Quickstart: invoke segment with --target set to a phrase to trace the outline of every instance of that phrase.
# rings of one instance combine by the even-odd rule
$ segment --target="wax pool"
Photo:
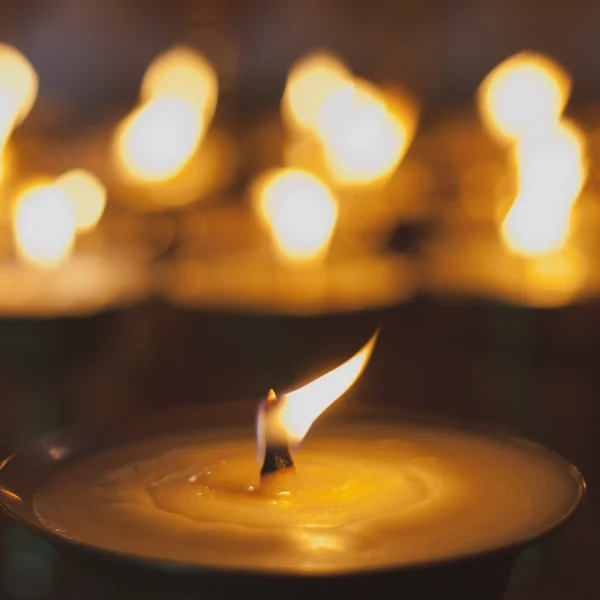
[[[178,434],[139,441],[75,459],[54,472],[36,494],[35,507],[40,522],[60,535],[114,551],[163,560],[222,567],[270,571],[330,573],[395,566],[474,553],[531,538],[557,523],[576,501],[580,482],[568,464],[546,449],[510,438],[488,436],[435,425],[413,424],[398,425],[364,424],[350,425],[309,436],[296,456],[297,484],[285,494],[274,497],[261,493],[252,432],[237,429]]]

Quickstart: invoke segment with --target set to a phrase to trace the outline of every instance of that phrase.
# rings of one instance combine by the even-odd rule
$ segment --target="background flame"
[[[180,173],[189,162],[202,142],[213,116],[217,101],[218,83],[216,73],[208,61],[193,49],[177,47],[156,58],[149,66],[143,81],[141,91],[141,104],[117,127],[114,150],[118,164],[124,174],[131,179],[146,183],[170,180]]]
[[[398,165],[409,144],[408,126],[401,117],[390,110],[382,94],[373,86],[363,81],[357,80],[342,86],[328,96],[320,108],[317,133],[323,147],[328,168],[335,181],[341,184],[359,185],[372,183],[391,175]]]
[[[283,259],[296,263],[314,262],[325,257],[332,238],[338,215],[338,206],[336,200],[326,184],[309,172],[298,169],[280,169],[264,176],[258,186],[260,216],[270,232],[278,252]]]
[[[356,186],[370,184],[388,177],[393,173],[406,152],[415,129],[417,114],[414,106],[404,98],[393,98],[369,82],[355,77],[339,58],[324,52],[319,52],[310,55],[296,63],[290,71],[282,101],[282,110],[285,121],[293,131],[302,132],[313,141],[317,141],[323,156],[321,160],[327,172],[327,178],[341,186]]]
[[[320,110],[327,98],[346,83],[352,80],[352,75],[342,61],[334,55],[327,52],[315,52],[301,59],[292,66],[288,75],[286,86],[282,100],[282,113],[292,127],[313,132],[317,130]]]
[[[104,211],[106,204],[106,189],[100,180],[94,175],[83,169],[77,169],[68,172],[57,179],[56,186],[64,192],[74,205],[77,232],[82,233],[92,230],[98,223]]]
[[[546,129],[534,132],[523,137],[516,143],[515,150],[519,184],[519,194],[502,225],[503,240],[511,251],[528,256],[536,256],[558,250],[564,246],[570,234],[572,209],[582,189],[587,173],[587,166],[584,154],[584,137],[572,123],[562,122]]]
[[[74,206],[66,193],[57,186],[50,184],[36,184],[26,189],[17,199],[14,212],[14,224],[17,250],[21,258],[31,264],[45,268],[53,268],[66,260],[70,255],[74,245],[76,229],[76,219]]]
[[[3,148],[11,134],[15,126],[22,122],[29,113],[36,99],[38,88],[38,80],[37,75],[31,64],[23,54],[9,45],[0,44],[0,147]]]
[[[526,133],[558,122],[570,95],[571,81],[569,74],[557,63],[545,55],[529,52],[522,52],[511,57],[500,64],[490,73],[482,83],[478,92],[478,102],[482,120],[491,134],[503,141],[514,141]]]
[[[375,333],[371,339],[351,359],[303,387],[288,393],[280,397],[278,409],[267,417],[277,419],[277,427],[285,433],[289,442],[293,446],[299,444],[306,435],[314,421],[332,404],[349,389],[362,373],[372,353],[378,333]]]

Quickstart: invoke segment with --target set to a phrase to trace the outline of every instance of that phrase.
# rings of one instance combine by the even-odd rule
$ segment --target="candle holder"
[[[130,422],[104,426],[78,426],[46,436],[5,461],[0,472],[0,500],[9,517],[50,541],[67,559],[78,563],[111,598],[163,598],[187,594],[191,597],[230,599],[253,593],[265,600],[284,597],[292,599],[321,598],[375,598],[404,597],[414,599],[453,597],[469,600],[500,600],[503,596],[514,563],[524,549],[564,525],[571,517],[584,497],[585,485],[579,472],[558,455],[506,432],[499,432],[488,426],[475,428],[458,425],[459,430],[488,437],[524,451],[540,453],[568,482],[564,509],[535,533],[516,535],[508,542],[493,545],[475,552],[461,553],[440,559],[410,561],[401,565],[328,572],[272,569],[224,568],[183,561],[166,561],[139,554],[123,552],[78,540],[41,521],[34,505],[34,496],[50,473],[76,458],[127,442],[177,432],[189,432],[201,428],[214,428],[249,421],[253,418],[256,403],[184,406],[154,414],[144,415]],[[442,425],[434,419],[405,414],[403,423]],[[371,411],[354,405],[346,416],[362,422]]]

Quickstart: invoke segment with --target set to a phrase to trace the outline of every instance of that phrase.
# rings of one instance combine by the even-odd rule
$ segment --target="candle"
[[[531,52],[521,52],[502,62],[485,78],[478,91],[478,103],[483,123],[491,134],[499,141],[510,144],[524,135],[546,127],[557,122],[562,115],[571,91],[571,77],[557,62],[542,54]]]
[[[333,183],[336,187],[349,189],[364,188],[370,189],[373,184],[385,182],[393,175],[409,146],[415,131],[418,113],[416,104],[404,94],[396,90],[384,90],[365,80],[353,76],[340,59],[328,53],[316,52],[305,57],[291,67],[282,101],[282,112],[284,123],[291,134],[285,152],[287,165],[309,168]]]
[[[235,153],[225,135],[209,131],[217,104],[218,80],[214,68],[202,54],[186,46],[176,46],[155,58],[149,66],[142,81],[139,104],[116,128],[112,142],[113,167],[116,175],[112,184],[124,201],[136,204],[137,208],[154,209],[180,207],[191,203],[204,196],[217,185],[229,180],[234,167],[232,159]]]
[[[38,89],[38,80],[36,72],[25,56],[15,48],[5,44],[0,44],[0,149],[2,153],[15,127],[21,123],[29,113],[34,104]]]
[[[505,180],[515,179],[516,190],[508,192],[509,185],[495,185],[498,189],[506,188],[500,198],[493,198],[493,186],[483,193],[480,188],[469,203],[480,205],[476,212],[484,216],[476,227],[459,223],[460,231],[449,230],[444,240],[433,241],[426,252],[425,287],[438,292],[479,295],[519,304],[548,307],[560,306],[598,292],[598,273],[593,268],[589,250],[582,236],[574,235],[574,214],[576,203],[585,185],[588,171],[584,135],[576,125],[562,116],[570,91],[570,77],[558,64],[543,55],[524,53],[510,58],[494,69],[481,85],[478,94],[481,118],[489,133],[510,147],[509,169]],[[501,200],[495,205],[490,201],[486,212],[486,194],[489,200]]]
[[[225,405],[212,408],[223,416],[195,431],[189,422],[175,431],[163,425],[161,433],[83,455],[62,463],[38,488],[33,501],[38,526],[62,540],[144,559],[246,572],[306,575],[342,575],[455,559],[524,543],[562,522],[582,497],[582,483],[577,471],[548,450],[508,435],[485,433],[437,423],[369,417],[364,413],[341,424],[330,423],[309,432],[314,421],[361,375],[375,343],[374,338],[350,360],[303,387],[279,396],[271,394],[258,413],[259,461],[257,465],[251,430],[224,425]],[[70,452],[57,441],[44,446],[58,460]]]
[[[147,274],[131,259],[108,252],[74,251],[77,235],[92,231],[102,214],[106,200],[104,187],[94,175],[81,169],[66,173],[57,179],[27,185],[15,199],[12,216],[13,222],[15,254],[9,253],[0,263],[0,314],[13,316],[42,317],[93,313],[110,306],[138,301],[149,293],[149,280]]]
[[[196,241],[200,246],[198,259],[181,256],[159,270],[160,286],[169,300],[181,305],[253,312],[271,312],[304,315],[332,312],[347,312],[393,305],[411,295],[415,286],[415,277],[409,261],[404,257],[361,248],[355,238],[355,247],[335,243],[336,229],[340,207],[333,191],[316,175],[301,169],[275,169],[260,175],[250,187],[256,217],[241,211],[215,211],[199,222],[205,242]]]

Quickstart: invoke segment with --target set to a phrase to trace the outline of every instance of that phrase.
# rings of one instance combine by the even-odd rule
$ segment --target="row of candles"
[[[462,597],[500,597],[517,550],[569,518],[583,497],[584,483],[575,468],[547,450],[515,438],[416,421],[402,423],[394,414],[366,414],[310,435],[295,464],[295,452],[316,419],[350,388],[367,366],[378,334],[352,357],[308,384],[291,391],[271,390],[259,407],[255,440],[251,428],[236,425],[252,418],[221,399],[200,416],[190,410],[136,424],[135,433],[119,426],[101,437],[84,430],[58,434],[29,449],[24,462],[18,453],[0,468],[0,502],[8,512],[61,544],[82,544],[88,554],[169,570],[169,584],[183,564],[186,576],[199,574],[199,586],[207,597],[237,598],[246,581],[261,585],[264,597],[387,596],[393,587],[408,597],[438,597],[449,589]],[[395,303],[416,285],[405,259],[385,250],[385,237],[398,222],[401,164],[416,132],[418,108],[404,93],[359,79],[338,58],[319,52],[293,65],[283,96],[281,161],[252,179],[238,205],[181,213],[182,222],[201,215],[192,235],[202,234],[200,258],[177,254],[152,268],[159,285],[177,302],[260,310],[284,310],[299,313],[360,308]],[[173,208],[200,198],[208,168],[203,159],[218,98],[217,76],[208,61],[188,48],[176,48],[158,57],[145,72],[138,105],[109,135],[112,163],[94,162],[82,153],[66,172],[20,189],[7,166],[6,193],[16,190],[7,212],[16,247],[0,266],[0,309],[26,310],[25,306],[62,308],[63,313],[83,305],[88,311],[147,291],[141,267],[123,253],[112,253],[99,242],[84,244],[102,218],[108,195],[120,193]],[[568,75],[549,59],[526,53],[499,66],[482,85],[479,101],[484,124],[514,158],[515,188],[510,208],[483,229],[486,241],[473,249],[459,244],[458,262],[445,269],[452,283],[470,278],[479,284],[490,269],[500,277],[523,272],[543,258],[555,259],[568,248],[571,216],[585,176],[582,136],[562,117],[568,94]],[[25,58],[5,47],[6,69],[0,57],[0,87],[12,101],[4,144],[35,96],[35,75]],[[430,247],[423,258],[437,265],[448,257],[448,240],[442,239],[441,257]],[[26,280],[34,282],[31,298],[14,302]],[[454,561],[470,573],[465,577],[445,568]],[[474,561],[483,555],[484,570],[471,578]],[[463,223],[458,234],[461,243],[474,232]],[[43,482],[34,466],[41,446]],[[263,465],[259,472],[254,456],[256,448]],[[520,291],[524,279],[510,280]]]
[[[416,133],[419,114],[417,102],[399,88],[379,86],[355,76],[340,59],[327,52],[312,53],[292,66],[281,102],[281,162],[257,173],[240,203],[193,212],[188,206],[215,191],[215,172],[222,172],[236,150],[215,142],[211,127],[218,101],[218,75],[207,59],[191,48],[176,47],[158,56],[149,66],[141,83],[139,104],[98,143],[106,146],[102,162],[83,151],[66,171],[49,176],[30,172],[28,157],[10,137],[34,105],[38,87],[35,70],[18,50],[0,45],[0,125],[3,168],[0,234],[4,258],[0,265],[0,310],[10,313],[79,312],[147,294],[158,284],[174,302],[297,312],[352,309],[398,302],[415,288],[415,269],[401,256],[385,251],[385,241],[402,216],[397,204],[431,204],[432,188],[420,194],[402,179],[403,159]],[[497,201],[495,215],[481,232],[466,217],[426,248],[422,282],[429,289],[485,293],[531,304],[561,304],[573,299],[590,280],[586,254],[572,234],[576,202],[585,184],[587,168],[584,133],[563,115],[571,89],[570,76],[559,64],[541,54],[521,53],[498,65],[483,82],[477,94],[481,122],[506,159],[502,198],[481,198],[481,204]],[[200,245],[203,255],[189,260],[184,253],[165,265],[140,265],[131,254],[107,244],[111,220],[97,229],[109,197],[136,198],[137,204],[179,211],[179,219],[199,222],[191,235],[211,237]]]

